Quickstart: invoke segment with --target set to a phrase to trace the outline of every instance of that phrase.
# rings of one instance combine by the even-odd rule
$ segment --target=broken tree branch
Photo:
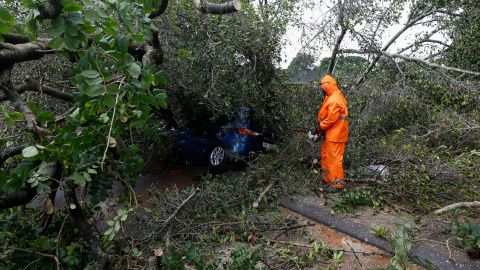
[[[35,115],[27,105],[21,98],[19,94],[14,90],[10,82],[8,86],[1,86],[1,88],[9,99],[15,106],[23,115],[26,123],[26,130],[32,133],[36,136],[39,141],[42,141],[44,137],[50,133],[47,129],[42,128],[37,125],[37,119]]]
[[[480,201],[474,201],[472,202],[461,202],[452,204],[444,207],[434,212],[437,215],[439,215],[456,209],[461,208],[480,208]]]
[[[180,211],[200,190],[199,188],[195,188],[195,190],[187,197],[165,221],[161,224],[160,224],[154,229],[152,231],[149,235],[139,240],[139,242],[143,242],[149,239],[153,238],[170,224],[171,221],[177,216]]]
[[[2,36],[4,40],[5,43],[8,43],[16,45],[17,44],[22,44],[30,42],[29,38],[25,36],[17,34],[11,33],[7,34],[2,34]]]
[[[151,14],[147,17],[150,19],[153,19],[159,16],[164,13],[168,6],[169,2],[168,0],[162,0],[162,1],[158,9],[150,13]]]
[[[32,200],[36,194],[36,189],[32,188],[28,183],[25,187],[15,191],[10,191],[0,190],[0,209],[6,209],[26,204]],[[58,167],[55,163],[41,163],[38,169],[37,173],[48,178],[53,176],[56,172]]]
[[[392,54],[388,53],[385,51],[363,51],[352,49],[345,49],[341,51],[344,53],[364,54],[368,54],[375,53],[379,55],[383,54],[384,55],[391,58],[399,58],[408,61],[416,62],[433,68],[437,68],[446,70],[451,71],[467,74],[478,76],[480,76],[480,72],[468,70],[452,67],[441,65],[426,61],[426,60],[418,58],[406,56],[399,54]]]
[[[60,269],[60,263],[57,256],[49,254],[38,252],[36,251],[19,248],[13,248],[13,250],[18,251],[25,252],[37,255],[44,257],[50,258],[54,260],[56,264],[58,270]]]
[[[64,101],[73,102],[73,95],[69,93],[65,92],[63,92],[52,87],[47,85],[42,85],[37,81],[31,78],[27,78],[25,84],[22,85],[14,89],[19,94],[29,91],[30,92],[39,92],[59,99]],[[0,96],[0,102],[4,101],[9,100],[7,96],[3,95],[5,96]]]
[[[386,52],[382,51],[382,55],[383,54],[390,57],[396,58],[400,58],[405,60],[410,61],[416,62],[434,68],[438,68],[456,72],[458,72],[477,76],[480,76],[480,72],[478,72],[467,70],[451,67],[441,65],[429,62],[419,58],[410,57],[398,54],[390,54]]]
[[[25,147],[26,146],[15,146],[17,147],[12,147],[8,148],[1,153],[0,156],[0,166],[2,166],[5,161],[9,158],[17,155],[20,154]]]
[[[221,4],[211,3],[205,0],[193,0],[198,10],[205,13],[214,14],[226,14],[236,12],[241,10],[241,4],[239,0],[234,0],[224,3]]]
[[[380,51],[384,52],[385,51],[406,31],[416,23],[421,20],[435,13],[435,11],[429,10],[427,10],[427,11],[421,14],[414,18],[411,18],[413,11],[410,15],[408,20],[402,28],[382,47]],[[364,82],[364,81],[370,72],[371,72],[378,62],[380,60],[381,54],[377,54],[372,60],[368,66],[364,71],[356,80],[352,88],[353,89],[354,89]]]
[[[274,180],[269,183],[269,184],[261,193],[257,199],[252,205],[253,208],[257,208],[259,205],[259,204],[263,198],[275,184],[277,182]]]
[[[42,57],[46,54],[51,54],[57,52],[56,50],[52,50],[48,45],[51,39],[38,39],[34,42],[15,44],[3,43],[3,49],[0,49],[0,64],[7,64],[11,65],[17,63],[27,61],[40,59]]]

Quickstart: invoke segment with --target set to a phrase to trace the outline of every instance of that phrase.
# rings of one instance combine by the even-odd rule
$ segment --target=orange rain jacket
[[[348,140],[348,125],[347,116],[348,118],[347,102],[339,88],[334,78],[327,74],[321,81],[321,86],[326,95],[321,108],[318,114],[319,132],[325,131],[326,139],[322,144],[321,153],[321,164],[323,177],[325,181],[330,187],[340,189],[345,187],[343,168],[343,159],[346,141]]]
[[[318,114],[317,120],[319,124],[319,134],[322,130],[325,131],[327,141],[336,142],[347,142],[348,138],[348,117],[347,102],[339,88],[335,79],[331,75],[327,75],[322,78],[320,86],[327,95],[324,100],[321,108]]]

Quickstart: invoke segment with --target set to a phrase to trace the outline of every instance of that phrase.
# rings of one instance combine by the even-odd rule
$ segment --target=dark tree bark
[[[41,86],[38,82],[31,78],[27,78],[25,84],[22,85],[14,89],[19,94],[29,91],[32,92],[37,92],[45,94],[56,98],[62,100],[70,102],[73,102],[73,95],[69,93],[60,91],[52,87],[45,85]],[[9,98],[5,95],[1,96],[0,97],[0,102],[9,100]]]
[[[17,191],[6,191],[0,190],[0,210],[14,207],[19,206],[26,204],[32,200],[36,194],[36,190],[29,187],[25,188],[24,188]]]
[[[328,70],[327,72],[328,74],[332,74],[336,63],[337,53],[338,55],[340,45],[347,31],[347,29],[343,27],[342,28],[340,35],[337,38],[334,49],[333,49],[329,64]]]
[[[25,147],[26,146],[18,146],[16,147],[12,147],[8,148],[1,153],[0,156],[0,166],[2,166],[5,161],[9,158],[17,155],[20,154]]]
[[[40,14],[39,17],[42,19],[53,19],[57,18],[60,14],[62,10],[61,0],[50,0],[48,1],[50,5],[51,6],[48,6],[42,5],[38,7],[38,10]]]
[[[241,5],[240,1],[236,0],[230,1],[226,3],[219,4],[207,2],[206,0],[194,0],[194,2],[199,10],[202,12],[212,14],[226,14],[236,12],[241,10]]]
[[[15,191],[8,191],[0,190],[0,209],[6,209],[27,204],[33,199],[36,194],[36,189],[33,188],[32,189],[28,183],[25,187]],[[56,164],[52,164],[42,163],[37,171],[40,175],[48,177],[52,177],[56,173],[58,168]]]
[[[169,2],[168,0],[162,0],[162,1],[158,9],[152,12],[148,17],[151,19],[153,19],[159,16],[164,13],[168,6]]]
[[[31,60],[37,60],[41,58],[46,54],[51,54],[56,52],[47,46],[51,39],[38,39],[37,41],[33,42],[17,44],[4,43],[0,43],[0,65],[13,65],[13,64]]]

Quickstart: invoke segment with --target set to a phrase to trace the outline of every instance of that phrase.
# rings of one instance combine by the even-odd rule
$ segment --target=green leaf
[[[87,182],[91,182],[92,180],[90,175],[88,175],[90,174],[86,172],[82,172],[84,173],[82,174],[84,178]]]
[[[128,49],[128,45],[129,41],[128,37],[122,36],[119,41],[118,44],[118,48],[121,53],[127,53]]]
[[[65,21],[63,17],[61,16],[58,17],[51,21],[51,27],[47,30],[49,34],[50,34],[55,37],[57,37],[59,36],[65,32]]]
[[[83,9],[82,5],[79,4],[72,0],[64,0],[62,1],[63,9],[66,13],[67,12],[71,13],[78,12],[82,11]]]
[[[104,93],[103,89],[104,89],[103,85],[93,85],[86,88],[81,90],[81,91],[90,97],[96,97],[101,95]]]
[[[105,124],[106,123],[108,122],[110,118],[109,117],[107,113],[102,113],[99,118],[99,121]]]
[[[38,238],[33,242],[33,246],[40,251],[46,251],[50,250],[53,246],[52,245],[49,241],[49,240],[46,236],[42,236]]]
[[[36,188],[37,193],[50,193],[51,190],[49,186],[45,184],[41,183],[38,183],[37,187]]]
[[[81,75],[86,78],[92,79],[96,78],[100,76],[100,73],[98,71],[94,70],[85,70],[81,72]]]
[[[37,8],[37,5],[35,1],[33,0],[22,0],[21,2],[24,7],[26,8],[33,9]]]
[[[13,112],[9,114],[9,117],[14,121],[23,121],[24,118],[22,113],[18,112]]]
[[[0,21],[0,34],[5,34],[10,32],[10,27],[9,25],[4,23],[5,22]],[[0,36],[1,40],[2,41],[3,41],[3,37]]]
[[[83,176],[77,173],[75,173],[70,176],[70,177],[74,182],[77,185],[81,187],[83,187],[84,186],[86,182],[84,178],[85,177],[81,177]]]
[[[64,45],[64,41],[62,37],[58,37],[53,39],[49,42],[48,46],[54,49],[59,49],[63,47]]]
[[[161,108],[166,109],[168,108],[167,99],[167,94],[165,92],[161,92],[155,95],[155,100],[156,98],[157,103]]]
[[[14,18],[9,12],[7,9],[1,6],[0,7],[0,20],[5,21],[3,22],[13,23],[11,24],[15,23],[15,19]]]
[[[138,78],[141,73],[141,67],[137,64],[135,63],[131,63],[129,67],[128,72],[133,78]]]
[[[28,147],[24,149],[23,148],[22,154],[25,158],[29,158],[32,157],[37,156],[39,152],[38,151],[36,147],[34,146],[30,146]]]
[[[97,171],[94,169],[90,168],[86,170],[88,171],[87,172],[90,174],[97,174]]]
[[[110,95],[105,95],[107,96],[104,96],[103,104],[106,106],[113,108],[115,105],[115,99],[114,97]]]

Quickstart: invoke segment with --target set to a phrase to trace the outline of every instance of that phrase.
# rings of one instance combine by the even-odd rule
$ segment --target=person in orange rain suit
[[[323,92],[326,96],[323,102],[317,118],[318,124],[318,134],[325,133],[325,139],[322,144],[321,151],[321,160],[322,174],[326,184],[335,189],[343,189],[345,186],[345,182],[343,170],[343,159],[346,143],[348,139],[348,118],[347,102],[343,94],[339,88],[335,79],[331,75],[327,75],[322,78],[320,86]]]

